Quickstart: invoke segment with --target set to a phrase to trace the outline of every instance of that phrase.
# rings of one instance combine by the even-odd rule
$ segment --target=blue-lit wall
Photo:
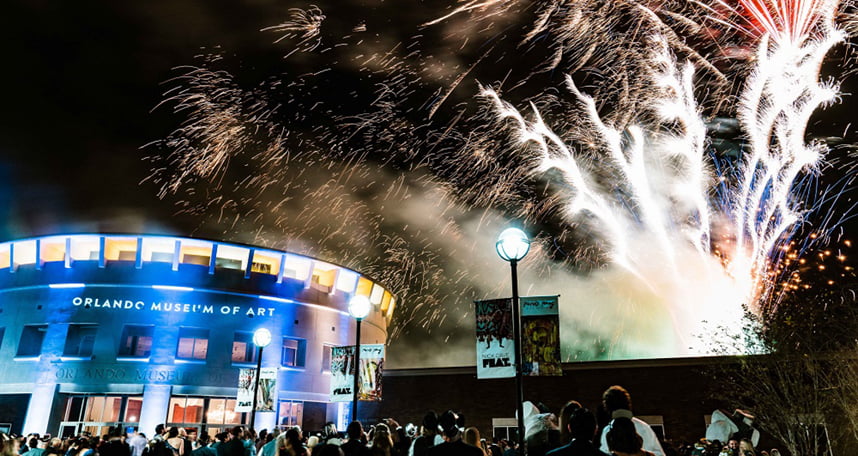
[[[58,433],[63,394],[127,394],[143,396],[143,408],[140,418],[140,429],[150,434],[156,424],[165,422],[170,395],[232,397],[236,395],[239,369],[256,366],[231,361],[235,332],[251,332],[263,326],[271,331],[274,341],[264,350],[262,367],[279,367],[277,394],[280,400],[328,402],[330,376],[322,362],[324,345],[346,345],[354,343],[354,322],[346,310],[348,299],[360,290],[324,292],[313,288],[308,280],[193,264],[145,263],[137,261],[105,261],[102,253],[101,258],[84,261],[39,261],[0,268],[0,328],[4,328],[0,351],[0,394],[32,394],[26,414],[17,425],[23,432]],[[117,356],[122,332],[125,325],[154,325],[152,350],[148,359],[134,359]],[[181,327],[209,329],[206,360],[194,361],[176,359]],[[62,356],[71,324],[97,324],[92,355],[80,358]],[[387,316],[377,305],[362,327],[362,343],[385,343]],[[17,356],[23,330],[28,325],[47,325],[39,356]],[[281,366],[282,337],[302,339],[305,350],[302,367]],[[257,414],[257,428],[271,428],[274,424],[274,414]]]

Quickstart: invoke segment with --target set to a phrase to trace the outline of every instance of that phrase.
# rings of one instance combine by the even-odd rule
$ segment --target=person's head
[[[473,426],[465,428],[463,435],[463,441],[467,444],[474,446],[480,447],[480,434],[477,428]]]
[[[169,428],[169,430],[167,434],[168,438],[175,438],[179,436],[179,428],[174,426]]]
[[[284,438],[287,449],[294,450],[303,446],[300,428],[294,427],[286,431]]]
[[[373,448],[388,449],[393,447],[393,443],[389,427],[384,424],[377,424],[374,428],[372,444]]]
[[[604,406],[608,413],[623,409],[626,410],[632,410],[632,404],[630,395],[626,389],[619,385],[615,385],[608,388],[603,394],[602,401]]]
[[[5,433],[0,433],[0,456],[18,456],[18,452],[20,445],[20,441],[12,437]]]
[[[442,431],[445,439],[452,440],[458,436],[460,432],[458,425],[458,416],[452,410],[448,410],[441,415],[438,420],[438,424]]]
[[[607,441],[608,447],[612,452],[636,453],[640,451],[642,447],[642,440],[635,430],[634,424],[631,419],[622,417],[614,419],[609,425],[606,437]]]
[[[363,429],[361,423],[358,421],[352,421],[348,426],[346,432],[350,440],[360,440],[363,435]]]
[[[27,439],[27,446],[30,448],[36,448],[38,445],[38,438],[36,437],[29,437],[31,438]]]
[[[236,439],[240,439],[244,432],[242,427],[240,426],[236,426],[232,428],[231,428],[229,432],[231,438]]]
[[[727,444],[728,450],[729,448],[732,452],[733,451],[739,450],[739,441],[736,437],[731,437],[728,442]]]
[[[595,415],[589,410],[580,406],[570,414],[567,426],[567,431],[572,439],[578,440],[591,441],[593,440],[597,427]]]
[[[744,452],[749,452],[753,453],[755,450],[753,444],[749,439],[745,438],[744,438],[740,440],[739,445],[739,449],[742,454],[744,454]]]
[[[334,422],[330,421],[325,424],[325,426],[323,429],[323,434],[326,438],[330,438],[335,437],[338,435],[338,431]]]
[[[433,435],[437,433],[438,427],[438,418],[437,414],[433,411],[429,411],[423,418],[422,422],[423,432],[424,435]]]
[[[203,433],[198,435],[197,440],[200,446],[206,446],[211,442],[211,438],[209,434],[207,432],[203,432]]]
[[[165,431],[165,425],[163,424],[158,424],[157,426],[156,424],[155,433],[157,435],[163,435]]]
[[[559,422],[559,426],[561,433],[561,438],[564,443],[568,443],[572,438],[570,434],[569,427],[571,416],[574,412],[582,407],[580,403],[570,399],[562,408],[560,412]]]

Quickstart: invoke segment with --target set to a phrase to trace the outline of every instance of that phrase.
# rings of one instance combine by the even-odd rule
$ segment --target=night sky
[[[295,148],[313,134],[331,136],[333,115],[357,117],[376,96],[381,77],[351,62],[356,52],[366,48],[409,50],[420,54],[420,82],[403,84],[396,96],[413,106],[400,114],[416,127],[397,129],[384,122],[350,136],[344,148],[362,149],[376,141],[385,149],[369,158],[369,172],[386,167],[404,175],[422,166],[438,181],[462,179],[463,170],[448,171],[438,153],[470,140],[467,123],[455,124],[459,137],[437,139],[420,129],[443,132],[459,115],[473,114],[477,81],[535,80],[562,84],[562,68],[532,76],[528,73],[552,54],[538,39],[527,46],[517,47],[526,25],[533,23],[536,8],[524,5],[472,26],[474,30],[452,30],[470,23],[463,19],[444,26],[420,26],[451,11],[453,2],[331,2],[157,0],[146,2],[97,1],[79,2],[13,0],[4,4],[2,19],[2,117],[0,121],[0,215],[0,240],[55,233],[91,231],[163,233],[260,244],[276,248],[294,248],[359,269],[360,255],[334,254],[337,244],[314,250],[314,236],[301,239],[291,230],[289,242],[277,238],[285,221],[248,217],[246,222],[229,224],[211,214],[211,205],[188,211],[184,204],[207,199],[199,180],[189,185],[196,193],[158,195],[162,188],[156,168],[169,165],[163,145],[145,145],[165,139],[186,118],[172,112],[173,104],[158,106],[190,65],[201,66],[218,56],[211,68],[229,70],[236,85],[249,92],[270,88],[272,105],[283,104],[278,121],[303,134],[289,139]],[[446,278],[457,285],[438,292],[431,303],[450,303],[449,316],[420,317],[420,307],[405,303],[409,320],[395,322],[409,328],[392,343],[392,366],[422,365],[406,347],[434,352],[448,350],[447,359],[427,364],[462,364],[471,362],[472,314],[466,313],[471,299],[491,298],[509,285],[473,286],[453,304],[449,297],[459,293],[458,280]],[[290,18],[290,8],[308,9],[315,4],[325,15],[320,48],[289,56],[291,45],[273,42],[281,35],[260,30]],[[831,144],[848,144],[854,140],[852,98],[847,92],[842,104],[815,118],[809,132],[816,137],[848,137]],[[484,227],[485,245],[488,255],[478,255],[475,264],[497,269],[478,273],[444,262],[443,274],[485,283],[507,267],[493,257],[494,232]],[[488,216],[487,205],[468,195],[462,205],[478,208],[456,219],[462,227]],[[278,180],[327,178],[329,170],[315,172],[310,167],[275,176]],[[492,207],[514,219],[513,206],[533,195],[496,198]],[[437,243],[418,226],[420,250],[438,256]],[[826,68],[834,74],[847,68],[843,50],[839,48]],[[354,196],[374,201],[382,184],[366,183]],[[506,92],[515,100],[530,100],[533,95],[524,84]],[[839,147],[840,172],[853,169],[848,148]],[[235,214],[266,212],[269,205],[246,201],[247,209],[236,209]],[[413,141],[411,129],[422,147],[422,157],[400,145]],[[572,240],[559,236],[553,243],[560,255]],[[299,80],[296,90],[277,85],[276,80]],[[447,250],[450,255],[472,255],[458,244]],[[373,264],[369,274],[384,277],[383,265]],[[332,161],[347,160],[345,151],[332,150]],[[550,233],[553,221],[550,213],[539,229]],[[850,70],[843,91],[850,92],[855,79]],[[597,87],[603,80],[593,76],[583,87]],[[849,193],[836,207],[850,208]],[[315,158],[300,162],[299,167],[323,161]],[[228,170],[221,181],[239,180]],[[247,166],[239,156],[229,166]],[[849,235],[853,222],[837,232]],[[426,272],[423,282],[438,278]],[[403,212],[421,210],[416,206],[403,208]],[[257,220],[265,226],[253,232]],[[328,145],[325,138],[313,147]],[[403,70],[403,79],[414,75]],[[353,240],[338,245],[353,246]]]

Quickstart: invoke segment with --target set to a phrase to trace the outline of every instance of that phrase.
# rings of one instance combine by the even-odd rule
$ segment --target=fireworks
[[[833,0],[718,0],[710,3],[588,0],[570,3],[543,2],[533,7],[513,1],[466,1],[442,14],[421,10],[413,19],[415,33],[406,39],[385,37],[371,17],[344,21],[342,34],[325,28],[334,10],[291,10],[289,21],[262,30],[280,33],[278,45],[287,46],[285,72],[246,89],[227,70],[218,70],[220,56],[178,79],[179,86],[166,96],[177,112],[187,112],[187,121],[161,144],[169,153],[158,178],[165,193],[184,193],[183,207],[216,223],[227,237],[310,253],[369,273],[400,295],[398,330],[454,326],[467,318],[470,300],[503,293],[506,285],[495,280],[492,254],[484,245],[508,218],[522,218],[539,229],[537,246],[524,265],[525,293],[560,293],[570,303],[563,321],[566,357],[607,358],[707,353],[713,342],[705,336],[720,325],[731,338],[740,330],[743,313],[775,298],[776,285],[798,257],[790,237],[811,206],[806,185],[827,149],[820,143],[804,141],[810,114],[837,97],[837,84],[819,82],[820,65],[831,48],[845,38],[832,21],[838,6]],[[734,163],[712,155],[706,120],[734,118],[745,144]]]

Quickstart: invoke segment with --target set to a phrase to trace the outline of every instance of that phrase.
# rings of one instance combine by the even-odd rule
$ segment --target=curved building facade
[[[272,341],[262,352],[262,368],[277,367],[275,412],[258,412],[254,420],[257,429],[298,424],[310,429],[321,428],[325,421],[345,421],[349,404],[329,402],[331,347],[354,344],[355,322],[346,309],[352,295],[368,296],[374,307],[362,323],[361,343],[386,343],[388,323],[395,307],[395,298],[379,284],[353,270],[297,254],[228,243],[177,237],[124,234],[73,234],[24,239],[0,244],[0,383],[0,426],[15,432],[36,432],[64,436],[86,431],[101,436],[112,425],[135,426],[149,436],[157,424],[166,423],[210,433],[250,421],[250,414],[234,412],[240,368],[256,368],[258,351],[251,340],[254,330],[264,327],[272,333]]]

